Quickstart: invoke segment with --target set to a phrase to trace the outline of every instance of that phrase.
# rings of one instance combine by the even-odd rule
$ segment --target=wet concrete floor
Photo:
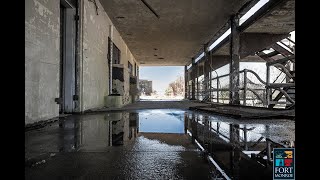
[[[292,145],[294,141],[294,122],[289,120],[238,120],[230,118],[185,110],[171,109],[156,109],[152,110],[142,110],[127,112],[100,113],[87,115],[74,115],[62,118],[57,122],[40,129],[25,132],[25,179],[134,179],[223,179],[227,178],[234,179],[272,179],[272,171],[268,163],[263,164],[263,160],[251,159],[252,153],[261,151],[266,148],[267,138],[279,145]],[[210,155],[227,175],[224,177],[217,167],[211,164],[204,155]],[[195,141],[199,142],[206,149],[204,154],[197,146]]]

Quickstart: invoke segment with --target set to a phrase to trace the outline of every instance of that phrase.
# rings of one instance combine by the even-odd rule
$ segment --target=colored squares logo
[[[294,161],[295,163],[294,156],[294,148],[274,148],[273,151],[273,178],[274,180],[283,179],[288,179],[293,180],[295,176],[295,168]]]
[[[293,160],[291,159],[284,159],[284,162],[285,166],[292,166]]]
[[[276,159],[276,166],[284,166],[284,159]]]
[[[293,158],[293,151],[284,151],[284,152],[286,155],[285,159],[286,158]]]

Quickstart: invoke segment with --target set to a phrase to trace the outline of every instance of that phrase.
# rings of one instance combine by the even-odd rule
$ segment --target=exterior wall
[[[108,84],[109,80],[108,65],[107,57],[108,49],[108,38],[110,33],[109,30],[111,24],[113,27],[113,35],[111,39],[121,52],[120,58],[120,62],[124,67],[124,81],[123,104],[129,104],[129,85],[128,62],[129,60],[134,66],[135,59],[117,30],[116,29],[105,11],[99,1],[97,1],[98,11],[98,15],[97,15],[94,3],[87,0],[84,0],[84,18],[83,31],[84,35],[83,46],[83,72],[84,70],[83,79],[83,111],[90,109],[103,107],[105,105],[104,98],[109,95],[108,89],[109,90]]]
[[[59,105],[55,102],[55,98],[59,98],[60,50],[60,1],[38,0],[26,0],[25,3],[25,101],[25,124],[29,124],[37,122],[41,120],[47,120],[59,116]],[[77,110],[82,112],[86,110],[104,107],[105,103],[105,97],[109,95],[109,70],[107,57],[109,29],[112,22],[98,0],[96,0],[98,7],[98,16],[94,3],[87,0],[81,0],[79,9],[80,13],[80,30],[79,39],[80,43],[79,56],[79,72],[77,85],[80,92],[80,108]],[[124,95],[123,100],[125,104],[129,103],[129,87],[128,60],[134,65],[136,61],[117,30],[113,25],[113,40],[121,52],[121,63],[125,68]]]
[[[40,120],[50,119],[59,115],[59,105],[55,103],[55,98],[59,97],[59,72],[60,52],[59,47],[60,39],[59,41],[60,29],[60,1],[36,0],[25,0],[25,124],[28,124],[36,122]]]
[[[85,110],[102,107],[104,106],[104,97],[108,95],[109,85],[109,73],[107,56],[108,50],[108,46],[109,26],[111,23],[107,15],[103,10],[98,0],[96,1],[99,8],[98,11],[99,14],[97,16],[96,9],[94,3],[87,0],[83,0],[83,7],[84,8],[83,15],[83,54],[82,58],[83,64],[83,79],[82,83],[83,92],[82,98],[83,107],[83,111]]]

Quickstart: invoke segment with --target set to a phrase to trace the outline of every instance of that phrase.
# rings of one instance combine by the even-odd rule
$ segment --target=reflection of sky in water
[[[139,115],[139,132],[166,133],[184,133],[184,111],[160,110],[148,110],[150,111],[140,112]]]

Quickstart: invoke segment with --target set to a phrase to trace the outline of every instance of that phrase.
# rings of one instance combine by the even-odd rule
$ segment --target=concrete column
[[[139,85],[139,67],[137,64],[136,69],[137,67],[136,71],[137,75],[136,73],[137,81],[137,86],[138,92],[140,92]],[[139,101],[140,97],[140,93],[138,93],[137,96],[138,96],[137,98]]]
[[[192,84],[192,95],[191,100],[195,100],[195,76],[196,74],[195,73],[196,69],[195,64],[195,60],[196,59],[192,58],[192,70],[191,74]]]
[[[204,89],[206,93],[204,98],[209,98],[209,93],[210,89],[209,82],[209,68],[210,70],[209,63],[209,54],[207,46],[208,48],[208,44],[205,44],[204,47],[204,52],[205,56],[204,59],[205,57],[204,62],[204,81],[205,79]]]
[[[184,87],[185,93],[185,99],[189,98],[188,97],[187,93],[188,95],[187,91],[188,93],[188,75],[187,66],[185,66],[184,71],[184,75],[185,89]]]
[[[207,54],[209,55],[208,60],[208,65],[209,73],[208,71],[209,75],[209,91],[210,89],[209,94],[209,100],[211,103],[212,98],[211,100],[212,96],[211,88],[212,86],[212,79],[211,81],[212,77],[212,68],[211,70],[212,64],[212,53],[210,52]]]
[[[199,79],[198,81],[199,75],[199,64],[196,64],[196,80],[197,94],[197,98],[195,99],[199,100]]]
[[[229,104],[240,104],[239,91],[239,67],[240,55],[239,51],[240,47],[240,33],[238,29],[239,22],[239,18],[237,16],[233,15],[230,20],[231,27],[230,42],[230,54],[231,58],[230,65],[230,72],[229,95],[230,99]]]

